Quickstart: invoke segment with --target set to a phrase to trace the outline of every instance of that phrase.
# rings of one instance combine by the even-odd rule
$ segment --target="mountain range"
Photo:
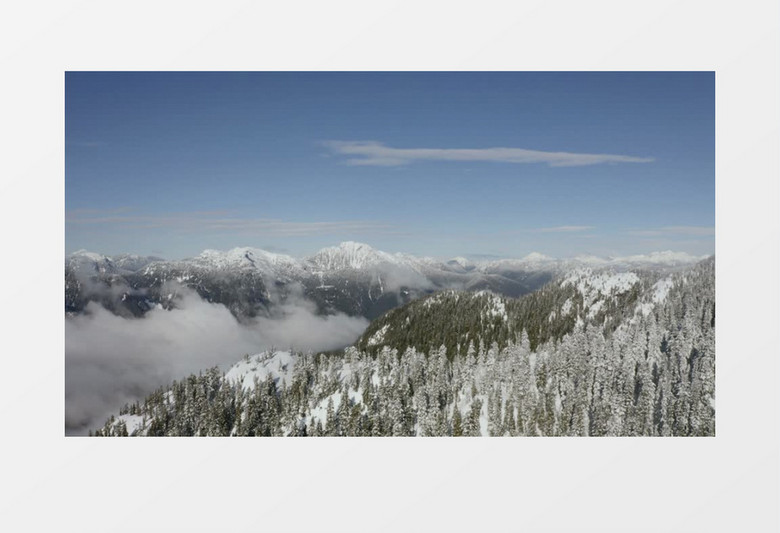
[[[291,300],[303,299],[314,304],[319,314],[343,313],[373,320],[389,310],[427,294],[446,289],[473,291],[485,290],[508,297],[518,297],[532,292],[562,273],[584,268],[616,270],[637,269],[675,269],[694,263],[703,258],[675,252],[659,252],[648,255],[608,258],[585,256],[568,259],[556,259],[537,253],[518,259],[473,261],[463,257],[441,260],[398,253],[393,254],[377,250],[366,244],[348,241],[301,259],[256,248],[242,247],[226,251],[206,250],[196,257],[182,260],[165,260],[159,257],[124,254],[111,256],[80,250],[65,258],[65,312],[71,314],[83,312],[90,301],[96,302],[118,315],[137,318],[156,306],[174,307],[182,286],[195,290],[204,300],[225,305],[238,319],[273,315],[276,306]]]

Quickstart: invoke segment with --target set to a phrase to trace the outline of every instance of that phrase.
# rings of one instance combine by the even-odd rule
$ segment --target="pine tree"
[[[456,404],[454,408],[453,419],[453,423],[452,436],[460,437],[464,435],[464,429],[461,414],[459,409]]]

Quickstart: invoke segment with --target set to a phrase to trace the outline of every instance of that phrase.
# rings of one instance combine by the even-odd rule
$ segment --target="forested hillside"
[[[94,433],[98,435],[227,435],[282,436],[340,435],[493,436],[715,435],[715,309],[714,256],[688,269],[666,274],[576,271],[519,300],[488,293],[442,292],[392,311],[375,321],[354,346],[338,353],[308,354],[275,351],[247,357],[224,373],[216,368],[184,379],[124,409]]]

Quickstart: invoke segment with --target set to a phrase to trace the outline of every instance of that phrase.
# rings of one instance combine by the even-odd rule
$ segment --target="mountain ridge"
[[[65,306],[68,313],[81,313],[89,301],[96,301],[113,312],[125,316],[141,316],[157,305],[176,307],[176,300],[166,297],[177,292],[170,284],[182,284],[196,291],[206,301],[225,304],[237,318],[271,314],[273,306],[298,298],[313,302],[320,314],[344,313],[372,319],[395,307],[426,294],[445,289],[486,290],[512,297],[530,293],[557,276],[580,268],[603,269],[627,269],[631,268],[674,269],[693,263],[700,258],[679,252],[658,252],[644,256],[581,261],[554,259],[535,252],[521,259],[508,259],[473,262],[461,256],[445,261],[399,253],[391,254],[354,241],[345,241],[337,246],[324,248],[312,255],[301,259],[252,247],[238,247],[225,251],[209,249],[191,259],[163,260],[157,257],[121,254],[112,257],[80,249],[65,258]]]
[[[225,250],[205,249],[197,256],[180,259],[167,260],[156,256],[146,256],[124,253],[113,255],[108,255],[83,249],[67,254],[65,259],[79,256],[96,261],[124,257],[147,262],[175,262],[210,261],[226,265],[237,261],[247,253],[256,254],[266,259],[289,263],[320,265],[329,270],[341,268],[361,269],[383,262],[399,264],[408,264],[414,262],[426,264],[458,264],[464,268],[468,265],[487,268],[504,264],[554,264],[571,265],[575,264],[612,266],[627,265],[665,265],[669,266],[695,263],[713,254],[706,254],[698,256],[680,251],[660,250],[647,253],[622,256],[612,256],[580,255],[568,258],[557,258],[538,252],[531,252],[522,258],[474,259],[464,256],[456,256],[440,259],[400,252],[392,253],[379,250],[365,243],[354,241],[342,241],[338,245],[325,247],[312,254],[300,257],[274,252],[251,246],[240,246]]]

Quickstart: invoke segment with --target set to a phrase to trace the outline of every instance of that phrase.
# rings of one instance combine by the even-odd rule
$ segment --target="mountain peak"
[[[359,269],[383,263],[396,263],[399,261],[393,255],[377,250],[366,244],[353,241],[343,241],[338,246],[323,248],[308,260],[320,267],[328,270],[335,269]]]
[[[237,247],[226,251],[222,251],[210,249],[205,250],[194,259],[198,262],[207,264],[221,268],[234,267],[250,267],[261,268],[261,266],[276,265],[297,266],[298,262],[293,257],[286,255],[267,251],[262,249],[250,247]]]
[[[102,261],[108,259],[107,257],[101,254],[89,251],[85,249],[80,249],[69,255],[73,258],[79,257],[77,258],[84,258],[89,259],[96,262]]]
[[[354,241],[344,241],[338,244],[338,248],[345,251],[354,252],[361,252],[365,253],[376,252],[376,250],[368,244]]]
[[[551,257],[538,252],[532,252],[527,255],[523,257],[521,261],[528,262],[541,262],[554,261],[554,258]]]

